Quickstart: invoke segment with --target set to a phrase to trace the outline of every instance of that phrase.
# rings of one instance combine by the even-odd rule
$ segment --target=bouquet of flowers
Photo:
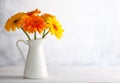
[[[63,30],[61,25],[55,16],[47,13],[43,13],[39,10],[37,9],[29,12],[19,12],[12,16],[6,21],[5,25],[5,29],[8,31],[13,30],[11,31],[16,31],[16,29],[20,29],[24,32],[28,39],[29,40],[33,39],[37,39],[37,34],[35,33],[39,33],[41,36],[41,38],[45,38],[46,37],[48,33],[52,33],[51,34],[56,36],[59,40],[62,36],[62,33],[65,31]],[[34,38],[32,38],[31,39],[30,34],[33,34],[34,36]]]

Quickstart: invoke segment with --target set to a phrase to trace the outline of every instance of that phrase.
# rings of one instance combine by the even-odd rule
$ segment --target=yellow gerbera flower
[[[49,32],[53,35],[55,35],[59,40],[62,36],[62,34],[64,31],[62,28],[62,27],[58,21],[55,16],[49,14],[45,14],[41,16],[43,17],[43,18],[46,22],[46,27],[50,28],[49,29]]]
[[[62,29],[62,27],[59,22],[55,19],[53,20],[54,22],[53,23],[53,27],[50,28],[50,32],[53,34],[59,39],[62,37],[62,33],[65,31]]]
[[[12,16],[10,16],[12,17],[8,19],[5,25],[5,29],[8,31],[12,30],[13,31],[17,30],[15,29],[18,28],[22,27],[22,24],[20,23],[23,15],[25,15],[25,13],[21,12],[20,12],[16,14]]]

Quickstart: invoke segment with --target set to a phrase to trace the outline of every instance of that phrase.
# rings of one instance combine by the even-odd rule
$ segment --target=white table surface
[[[48,69],[49,77],[45,79],[25,79],[23,76],[24,67],[19,67],[13,66],[11,67],[1,67],[0,70],[0,83],[120,83],[120,67],[93,67],[89,66],[83,67],[84,66],[78,67],[48,67]]]

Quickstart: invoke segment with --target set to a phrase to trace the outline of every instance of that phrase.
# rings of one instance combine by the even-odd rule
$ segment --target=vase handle
[[[25,57],[20,47],[19,48],[19,43],[22,42],[27,45],[29,44],[25,41],[21,39],[17,41],[16,44],[17,47],[25,63]]]

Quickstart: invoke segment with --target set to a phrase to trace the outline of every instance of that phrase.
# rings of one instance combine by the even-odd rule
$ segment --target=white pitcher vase
[[[34,40],[30,40],[26,41],[22,40],[18,40],[16,43],[18,49],[25,61],[25,59],[23,53],[19,46],[19,42],[22,42],[26,44],[27,46],[28,44],[29,49],[28,47],[28,52],[27,57],[25,62],[24,77],[27,78],[44,78],[48,77],[48,74],[46,64],[44,53],[43,51],[44,39],[38,39]]]

